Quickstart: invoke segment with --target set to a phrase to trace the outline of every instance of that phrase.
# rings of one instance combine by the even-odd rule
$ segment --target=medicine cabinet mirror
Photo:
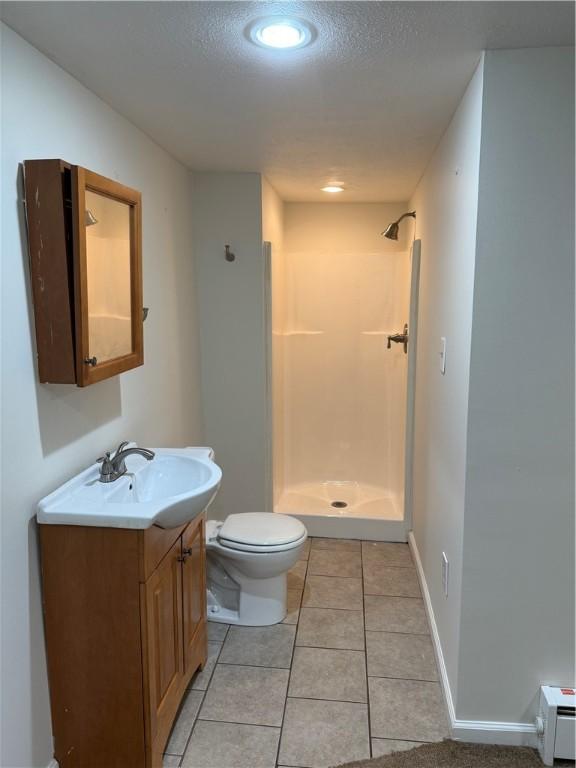
[[[33,160],[24,162],[25,185],[31,273],[34,302],[39,377],[41,382],[70,383],[85,387],[143,364],[143,324],[141,254],[141,197],[139,192],[79,166],[70,165],[61,160]]]

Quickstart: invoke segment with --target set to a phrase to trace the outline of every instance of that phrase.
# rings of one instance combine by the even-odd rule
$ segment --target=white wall
[[[235,512],[266,511],[271,505],[267,475],[269,455],[268,436],[266,337],[265,306],[265,274],[262,242],[262,192],[261,175],[253,173],[194,173],[193,178],[194,190],[192,211],[195,261],[197,266],[199,319],[201,350],[202,397],[206,440],[216,451],[217,460],[223,470],[223,485],[210,510],[210,515],[218,519]],[[224,255],[224,244],[229,244],[236,257],[235,262],[226,262]]]
[[[416,237],[421,239],[421,257],[415,397],[415,422],[413,468],[413,529],[430,592],[452,692],[456,691],[458,663],[466,461],[466,436],[475,254],[483,76],[480,64],[410,203],[410,208],[416,210]],[[441,581],[441,552],[446,551],[450,564],[450,586],[448,598],[444,597]],[[440,373],[439,346],[441,336],[447,337],[447,360],[445,376]]]
[[[410,267],[405,227],[401,231],[402,239],[396,242],[381,237],[381,230],[407,210],[407,204],[287,203],[284,210],[285,232],[284,246],[286,278],[283,285],[274,287],[274,300],[284,301],[284,335],[274,341],[285,346],[284,410],[285,416],[284,473],[286,486],[327,481],[355,481],[383,488],[400,501],[403,485],[404,432],[407,359],[400,345],[386,349],[386,333],[400,331],[408,318]]]
[[[2,456],[2,763],[5,767],[45,767],[53,755],[42,624],[37,546],[34,518],[36,501],[123,439],[132,439],[146,446],[201,444],[195,305],[190,226],[191,186],[189,173],[123,118],[7,28],[2,26]],[[38,385],[37,378],[19,164],[27,158],[60,158],[89,168],[140,190],[143,198],[143,263],[144,303],[151,308],[145,327],[145,366],[85,389],[62,385]]]
[[[414,474],[414,536],[421,557],[448,676],[455,716],[468,737],[483,732],[467,730],[466,721],[485,722],[486,738],[522,739],[525,727],[533,722],[539,684],[574,684],[574,186],[574,68],[573,49],[490,51],[475,75],[411,202],[418,213],[416,232],[422,243],[416,386]],[[451,564],[448,598],[441,590],[441,553],[445,551]],[[439,336],[448,339],[446,376],[439,374]],[[509,723],[510,736],[491,730],[491,722]]]
[[[574,130],[574,49],[553,48],[487,52],[485,61],[478,227],[470,380],[460,664],[457,695],[459,716],[468,719],[532,722],[535,700],[540,684],[574,684]]]
[[[280,493],[284,483],[284,435],[285,431],[284,412],[284,338],[282,334],[285,319],[284,290],[286,276],[284,246],[284,207],[283,202],[267,179],[262,177],[262,217],[263,239],[271,244],[271,258],[269,282],[266,288],[266,310],[270,315],[266,332],[268,336],[268,353],[271,358],[269,392],[272,402],[268,404],[270,417],[269,427],[272,431],[271,440],[272,487],[273,505],[278,503]]]

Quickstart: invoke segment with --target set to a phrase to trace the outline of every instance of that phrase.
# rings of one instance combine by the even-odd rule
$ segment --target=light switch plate
[[[440,342],[440,353],[439,351],[440,359],[440,370],[442,374],[445,374],[446,366],[446,337],[441,337]]]

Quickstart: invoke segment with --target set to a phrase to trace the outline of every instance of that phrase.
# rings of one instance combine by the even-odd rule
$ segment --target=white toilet
[[[285,618],[287,610],[287,571],[298,561],[307,538],[306,528],[299,520],[282,514],[270,513],[244,513],[231,515],[223,522],[211,520],[206,525],[208,620],[247,626],[264,626],[280,622]]]

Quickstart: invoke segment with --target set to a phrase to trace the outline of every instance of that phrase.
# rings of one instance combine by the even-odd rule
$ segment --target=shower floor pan
[[[275,507],[275,512],[294,516],[303,522],[311,536],[389,541],[406,541],[407,537],[403,516],[401,501],[385,488],[351,481],[329,481],[323,482],[301,484],[287,487],[281,495]]]

